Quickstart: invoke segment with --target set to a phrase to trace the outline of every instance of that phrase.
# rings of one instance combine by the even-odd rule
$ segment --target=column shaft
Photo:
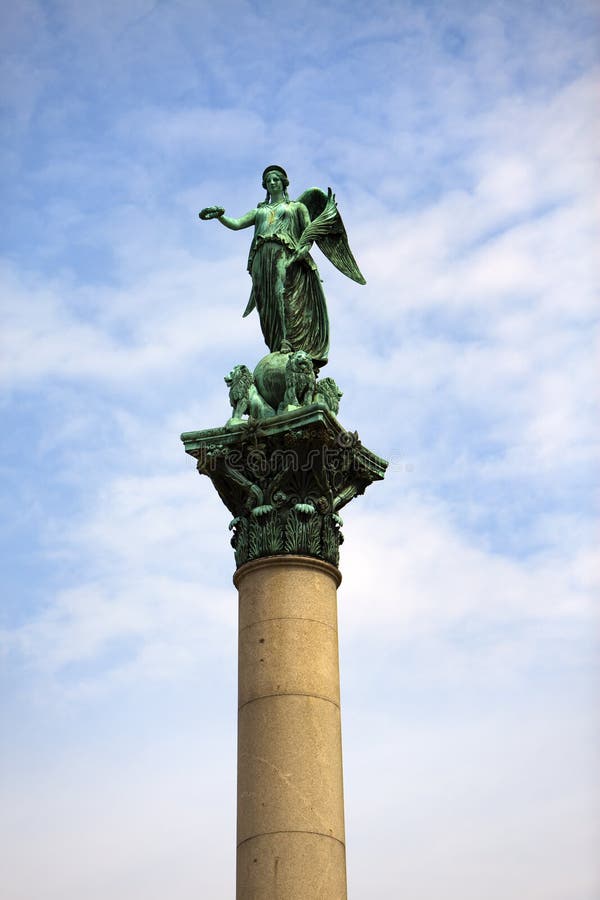
[[[335,566],[307,556],[273,556],[247,563],[239,568],[234,578],[239,594],[239,656],[237,882],[237,900],[346,900],[346,882],[336,590],[341,577]]]

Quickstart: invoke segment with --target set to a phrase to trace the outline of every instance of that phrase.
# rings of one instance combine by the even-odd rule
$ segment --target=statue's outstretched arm
[[[226,227],[232,230],[238,230],[246,228],[255,224],[256,216],[256,209],[250,211],[238,219],[233,218],[226,216],[223,214],[218,217],[219,221]]]
[[[200,211],[199,216],[202,220],[207,220],[216,218],[226,227],[232,230],[240,230],[251,226],[255,224],[256,216],[256,208],[250,211],[238,219],[233,218],[226,216],[224,208],[215,206],[205,208]]]

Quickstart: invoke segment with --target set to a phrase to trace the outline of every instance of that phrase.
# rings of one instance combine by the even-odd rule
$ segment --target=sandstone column
[[[233,577],[239,592],[237,900],[346,900],[346,879],[336,591],[341,579],[338,569],[328,562],[302,555],[283,555],[257,559],[240,566]]]
[[[346,880],[336,592],[341,577],[337,567],[343,535],[340,511],[374,482],[383,479],[387,463],[363,445],[357,433],[345,430],[330,410],[317,402],[257,421],[229,422],[226,427],[182,434],[185,451],[196,459],[199,473],[209,477],[233,517],[229,525],[237,569],[234,578],[239,594],[239,658],[237,900],[346,900]]]

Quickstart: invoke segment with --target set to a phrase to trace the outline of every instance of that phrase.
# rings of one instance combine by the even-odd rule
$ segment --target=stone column
[[[300,554],[264,557],[241,565],[233,578],[239,592],[239,661],[237,870],[237,900],[346,900],[346,878],[336,591],[342,577],[335,565]]]
[[[230,420],[225,427],[182,434],[185,451],[197,460],[198,471],[209,478],[233,517],[229,525],[237,569],[234,580],[239,592],[239,664],[237,900],[346,900],[346,885],[336,597],[340,576],[337,566],[343,537],[340,511],[372,483],[383,479],[387,463],[363,445],[357,433],[345,430],[330,409],[318,402],[258,420]]]

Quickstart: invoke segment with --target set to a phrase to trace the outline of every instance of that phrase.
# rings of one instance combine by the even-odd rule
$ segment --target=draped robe
[[[325,298],[316,264],[309,254],[288,266],[283,279],[277,275],[282,262],[290,259],[299,246],[299,239],[310,222],[308,210],[302,202],[284,201],[277,204],[263,204],[257,208],[254,235],[248,261],[248,270],[252,278],[252,289],[244,317],[256,307],[265,341],[271,352],[279,351],[285,339],[293,351],[303,350],[309,354],[317,366],[326,364],[329,347],[329,325]]]

